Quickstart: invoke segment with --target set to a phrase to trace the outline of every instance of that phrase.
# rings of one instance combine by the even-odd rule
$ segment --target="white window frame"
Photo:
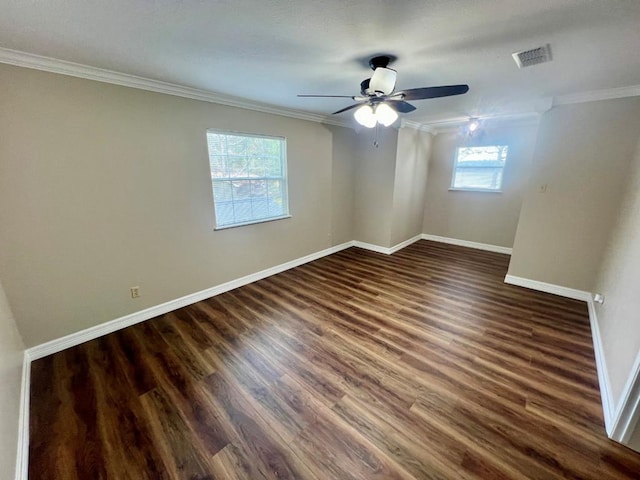
[[[211,176],[212,197],[214,206],[215,230],[221,230],[290,218],[287,166],[287,146],[286,137],[226,130],[214,129],[207,129],[206,133],[207,155],[209,166],[209,172]],[[282,194],[283,214],[266,217],[256,218],[249,220],[220,225],[218,222],[218,212],[216,209],[216,202],[214,185],[215,181],[211,167],[211,158],[209,154],[209,140],[208,136],[210,133],[215,134],[240,137],[257,138],[264,138],[273,140],[277,140],[281,142],[281,153],[280,157],[281,169],[281,175],[276,177],[266,175],[251,177],[233,177],[234,180],[242,181],[253,180],[278,180],[282,182]],[[223,178],[219,180],[225,181]]]
[[[504,175],[507,163],[509,152],[509,144],[487,144],[485,145],[466,145],[457,147],[455,153],[450,187],[449,190],[454,191],[482,192],[489,193],[501,193],[503,192],[502,188],[504,183]],[[455,184],[456,174],[458,167],[458,157],[461,150],[467,148],[485,148],[487,147],[505,147],[507,151],[505,163],[502,167],[502,174],[500,180],[500,185],[496,188],[465,187],[456,187]]]

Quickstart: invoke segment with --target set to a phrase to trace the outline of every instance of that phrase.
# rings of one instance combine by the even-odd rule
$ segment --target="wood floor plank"
[[[229,424],[233,425],[244,448],[251,456],[252,462],[258,465],[258,470],[269,479],[288,480],[302,479],[321,480],[312,473],[308,466],[299,459],[297,454],[289,448],[286,441],[258,414],[250,399],[217,371],[204,381],[214,402],[219,405],[221,410],[227,418]]]
[[[161,456],[167,478],[174,478],[184,480],[211,480],[210,468],[202,451],[196,444],[190,434],[190,429],[175,407],[169,400],[169,396],[155,388],[140,397],[145,417],[156,438],[161,438],[165,440],[157,443],[157,448]]]
[[[84,390],[91,386],[95,404],[89,403],[86,398],[76,397],[81,399],[80,405],[85,412],[82,422],[91,433],[83,438],[84,448],[88,448],[92,445],[102,444],[100,456],[92,460],[98,468],[106,467],[106,478],[139,479],[168,479],[164,466],[164,460],[157,449],[157,445],[147,423],[142,418],[142,407],[139,397],[130,395],[130,391],[126,382],[120,382],[116,376],[119,366],[106,338],[100,338],[86,347],[88,368],[82,367],[78,370],[85,371],[91,375],[91,381],[82,380]],[[80,475],[81,478],[97,478],[88,472]],[[114,458],[113,462],[104,463],[103,457]],[[75,359],[73,364],[77,364],[79,359]],[[102,374],[103,370],[107,375]]]
[[[213,479],[238,480],[265,480],[268,478],[255,467],[250,455],[233,443],[230,443],[222,450],[215,455],[211,461],[211,471]]]
[[[158,335],[154,335],[154,331],[150,324],[141,324],[139,328],[131,330],[131,341],[137,343],[142,351],[144,351],[143,357],[150,367],[157,382],[168,395],[191,429],[194,436],[205,448],[210,455],[214,455],[228,444],[227,432],[216,411],[211,409],[203,393],[199,383],[192,380],[187,371],[172,352],[164,340]]]
[[[332,408],[340,418],[351,425],[378,447],[417,478],[423,479],[456,478],[470,478],[460,474],[460,467],[465,448],[459,443],[452,444],[443,440],[443,432],[437,430],[422,422],[408,410],[404,411],[399,410],[397,415],[392,417],[378,413],[368,405],[350,396],[346,396]]]
[[[62,352],[46,361],[33,362],[31,372],[31,385],[38,385],[40,395],[31,395],[30,410],[30,458],[37,458],[37,462],[31,461],[29,465],[29,477],[46,480],[66,477],[72,480],[80,478],[83,462],[81,458],[76,467],[76,456],[81,454],[81,447],[78,443],[78,438],[84,439],[81,429],[80,416],[74,410],[74,392],[71,385],[71,366],[67,363],[69,356]],[[92,473],[97,478],[105,478],[105,465],[97,465]],[[52,450],[51,445],[59,447]]]
[[[29,472],[32,479],[117,479],[272,480],[379,479],[426,480],[577,479],[610,480],[640,478],[640,455],[605,437],[587,308],[584,303],[504,284],[509,256],[422,240],[389,256],[354,247],[39,360],[32,363]]]

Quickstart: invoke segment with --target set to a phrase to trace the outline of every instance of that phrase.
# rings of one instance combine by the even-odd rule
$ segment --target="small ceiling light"
[[[484,130],[482,121],[476,117],[469,117],[469,120],[459,127],[459,134],[460,138],[466,141],[473,140],[478,140],[482,138],[484,134]]]
[[[373,109],[370,105],[366,104],[360,107],[355,111],[354,116],[356,120],[359,124],[368,128],[374,128],[377,122],[376,116]]]

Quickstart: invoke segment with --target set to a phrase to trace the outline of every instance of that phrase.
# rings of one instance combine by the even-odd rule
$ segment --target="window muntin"
[[[487,146],[459,147],[457,150],[454,165],[451,190],[496,191],[501,191],[503,178],[503,174],[508,152],[508,145],[488,145]]]
[[[273,137],[252,134],[207,130],[207,139],[216,221],[216,229],[226,228],[289,217],[286,165],[286,140],[282,137]]]

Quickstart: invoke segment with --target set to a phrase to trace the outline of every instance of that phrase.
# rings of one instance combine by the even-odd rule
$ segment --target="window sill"
[[[473,192],[494,193],[503,193],[503,191],[501,190],[485,189],[475,188],[477,189],[471,188],[452,188],[454,187],[447,189],[450,191],[454,191]]]
[[[291,218],[291,215],[283,215],[285,216],[273,217],[264,219],[248,221],[249,222],[239,223],[216,227],[215,226],[214,231],[224,230],[234,228],[250,225],[254,225],[256,224],[270,222],[279,220]]]

